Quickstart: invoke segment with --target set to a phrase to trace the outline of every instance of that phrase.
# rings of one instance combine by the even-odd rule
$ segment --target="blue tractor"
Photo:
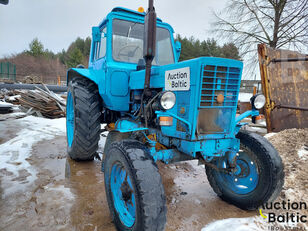
[[[240,130],[242,125],[241,120],[249,116],[255,118],[265,103],[264,95],[256,95],[251,98],[252,109],[236,117],[236,112],[243,65],[241,61],[221,58],[205,57],[179,62],[181,43],[174,41],[172,26],[157,18],[153,5],[153,0],[149,0],[149,7],[146,14],[141,8],[136,11],[123,8],[114,8],[98,26],[92,28],[92,43],[88,68],[73,68],[68,71],[67,78],[68,85],[67,104],[67,137],[68,153],[71,158],[78,161],[91,160],[96,156],[101,132],[109,130],[103,154],[102,169],[104,173],[106,194],[113,221],[118,230],[134,230],[157,231],[164,230],[166,222],[166,201],[161,178],[156,164],[157,160],[167,164],[180,161],[198,159],[200,164],[204,164],[209,183],[217,194],[222,199],[243,209],[254,210],[266,202],[274,200],[279,194],[283,185],[284,177],[282,160],[276,150],[266,139],[259,135]],[[101,129],[101,124],[106,124],[105,129]]]

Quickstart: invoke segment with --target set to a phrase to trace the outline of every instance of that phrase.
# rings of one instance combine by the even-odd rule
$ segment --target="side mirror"
[[[2,4],[7,5],[9,2],[9,0],[0,0],[0,4]]]
[[[181,42],[177,41],[175,43],[176,57],[176,58],[178,62],[180,57],[181,51]]]
[[[92,39],[94,43],[96,42],[100,42],[101,38],[101,33],[99,27],[92,27]]]

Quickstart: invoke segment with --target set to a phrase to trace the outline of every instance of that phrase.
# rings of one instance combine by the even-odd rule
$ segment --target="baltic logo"
[[[261,217],[262,217],[267,220],[270,224],[273,223],[307,223],[307,215],[302,214],[303,211],[307,210],[307,206],[306,202],[292,202],[289,200],[285,201],[277,202],[272,202],[264,204],[259,210]],[[269,211],[264,211],[264,210],[268,210]],[[268,230],[272,230],[271,228]]]
[[[190,88],[190,69],[189,67],[185,67],[185,68],[176,69],[167,71],[165,73],[165,90],[180,91],[188,91]]]

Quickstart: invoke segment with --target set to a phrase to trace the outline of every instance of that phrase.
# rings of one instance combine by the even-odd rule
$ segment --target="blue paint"
[[[67,138],[68,146],[71,147],[73,142],[74,134],[74,109],[73,98],[71,93],[69,90],[67,97],[67,101],[66,116],[66,120]]]
[[[177,150],[181,152],[194,158],[196,158],[199,151],[204,158],[211,157],[221,157],[225,155],[225,153],[231,151],[236,153],[239,149],[239,140],[235,138],[210,139],[204,140],[192,141],[176,138],[164,136],[161,131],[157,130],[150,130],[151,133],[156,133],[157,141],[167,147],[172,146],[177,147]]]
[[[175,153],[178,151],[173,149],[160,150],[156,150],[155,147],[151,147],[150,149],[149,147],[149,151],[155,162],[159,160],[162,161],[167,164],[172,160],[175,155]]]
[[[234,192],[234,193],[243,195],[251,192],[255,189],[258,184],[259,178],[257,162],[254,161],[249,154],[245,152],[239,152],[239,155],[236,161],[236,170],[234,174],[228,174],[221,172],[217,172],[218,176],[218,180],[227,188]],[[219,166],[222,168],[226,168],[227,164],[225,160],[221,160]]]
[[[252,116],[257,116],[259,115],[259,111],[257,110],[251,110],[247,111],[236,117],[236,123],[240,122],[242,120],[247,117]]]
[[[120,163],[115,163],[112,167],[111,171],[110,180],[110,185],[113,198],[114,206],[117,212],[122,223],[127,227],[131,227],[134,225],[136,216],[136,209],[135,194],[130,177],[128,173]],[[128,187],[131,192],[131,195],[128,201],[123,198],[121,187],[126,182],[128,183]]]
[[[181,42],[177,41],[175,43],[176,56],[176,60],[179,61],[180,56],[182,48]]]
[[[235,132],[234,134],[236,134],[234,135],[238,134],[239,130],[240,132],[241,127],[248,124],[249,123],[237,123],[235,129],[234,133]]]
[[[141,124],[141,123],[130,120],[122,119],[121,119],[117,121],[115,125],[115,131],[118,131],[122,133],[130,132],[139,131],[147,130],[148,128],[143,127]]]

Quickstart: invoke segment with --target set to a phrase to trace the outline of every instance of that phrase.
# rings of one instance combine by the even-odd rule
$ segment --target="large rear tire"
[[[142,143],[134,140],[124,140],[119,142],[113,142],[106,152],[106,157],[104,161],[105,171],[105,189],[108,203],[112,218],[117,229],[123,231],[163,231],[166,223],[166,206],[164,190],[158,169],[152,158]]]
[[[67,104],[66,116],[67,140],[67,148],[69,156],[74,160],[82,161],[87,160],[93,160],[97,150],[100,137],[101,102],[97,87],[95,83],[83,77],[75,77],[68,83]]]
[[[284,181],[284,176],[282,160],[275,148],[263,137],[257,134],[244,131],[240,131],[237,136],[240,141],[240,150],[238,154],[236,164],[237,162],[236,172],[228,174],[207,166],[206,171],[209,182],[216,194],[224,200],[239,207],[240,208],[248,210],[254,210],[265,203],[275,200],[281,192]],[[215,164],[220,168],[225,168],[227,165],[227,161],[222,158],[216,160]]]

